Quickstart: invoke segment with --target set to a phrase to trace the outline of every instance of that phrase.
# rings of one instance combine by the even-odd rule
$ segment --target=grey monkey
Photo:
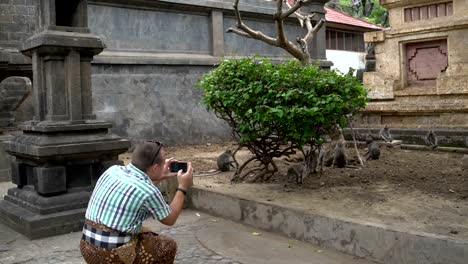
[[[367,135],[366,139],[367,149],[368,149],[365,155],[363,156],[367,159],[366,160],[372,159],[375,160],[379,159],[380,155],[380,149],[378,143],[374,141],[371,135]]]
[[[385,142],[392,142],[392,137],[388,128],[386,124],[385,127],[380,130],[379,135]]]
[[[230,171],[232,166],[232,168],[235,168],[235,162],[232,151],[230,150],[226,150],[225,152],[220,155],[217,159],[217,162],[218,170],[223,171]]]
[[[303,183],[304,175],[304,167],[303,163],[299,163],[301,164],[293,164],[288,168],[287,175],[288,182],[289,182],[293,179],[297,180],[296,181],[296,183],[301,184]]]
[[[346,167],[347,163],[347,158],[345,152],[345,145],[343,140],[341,140],[337,142],[337,143],[334,150],[333,162],[332,166],[335,166],[339,168],[343,168]]]
[[[437,137],[432,129],[430,130],[429,130],[425,138],[426,143],[433,149],[437,148],[438,146],[438,141]]]

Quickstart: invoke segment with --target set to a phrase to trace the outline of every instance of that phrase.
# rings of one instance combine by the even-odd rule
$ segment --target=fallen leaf
[[[196,213],[197,218],[198,217],[200,217],[202,216],[198,213]]]
[[[219,222],[219,220],[215,219],[210,220],[213,222]]]
[[[317,253],[322,253],[324,251],[322,250],[317,250]]]
[[[288,248],[292,248],[294,246],[292,244],[288,244]]]
[[[261,233],[253,232],[252,231],[252,235],[255,236],[259,236],[260,234]]]

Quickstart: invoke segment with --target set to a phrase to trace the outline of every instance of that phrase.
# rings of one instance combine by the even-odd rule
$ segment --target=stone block
[[[78,231],[82,229],[84,223],[84,219],[86,208],[65,211],[51,214],[43,215],[36,214],[32,212],[7,201],[2,200],[0,203],[0,213],[3,217],[0,217],[0,222],[7,225],[30,239],[34,239]]]
[[[25,164],[20,163],[16,161],[15,161],[11,163],[11,179],[12,183],[18,185],[19,189],[20,188],[23,186],[28,184],[27,179],[26,173],[26,169]]]
[[[386,78],[377,72],[365,72],[363,78],[364,87],[368,90],[368,97],[371,99],[394,99],[394,90],[393,88],[394,84],[394,80]]]
[[[378,31],[374,32],[366,32],[364,35],[364,41],[367,43],[377,42],[381,42],[385,40],[385,32],[383,31]]]
[[[2,148],[0,148],[0,182],[10,181],[11,179],[11,156],[4,152]]]
[[[35,185],[36,191],[41,194],[49,194],[63,192],[67,190],[66,183],[66,171],[65,167],[36,167],[32,170],[37,181]]]

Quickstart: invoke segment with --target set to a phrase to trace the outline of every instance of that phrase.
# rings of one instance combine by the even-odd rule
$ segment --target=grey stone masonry
[[[11,140],[11,136],[5,133],[0,130],[0,182],[6,182],[11,180],[11,165],[12,157],[4,151],[4,147],[2,143],[2,142]]]
[[[32,89],[32,85],[31,81],[27,78],[23,77],[10,77],[0,82],[0,129],[7,127],[12,127],[14,123],[14,113],[22,101],[28,96]]]
[[[109,165],[118,163],[118,154],[126,151],[130,145],[129,141],[109,133],[112,124],[95,120],[92,104],[91,60],[93,56],[101,52],[105,47],[100,38],[92,34],[87,27],[87,0],[62,1],[48,0],[39,0],[38,5],[37,24],[39,28],[34,35],[24,42],[21,51],[32,59],[34,77],[32,100],[34,108],[34,119],[18,126],[23,132],[5,144],[5,150],[16,158],[12,163],[11,178],[18,188],[12,188],[0,203],[1,221],[32,239],[80,230],[84,221],[84,213],[93,188],[98,178]]]
[[[17,48],[20,43],[31,35],[35,28],[35,0],[0,0],[0,47],[8,47]]]
[[[1,0],[0,3],[0,82],[4,79],[10,76],[22,76],[31,77],[32,72],[30,64],[31,60],[25,56],[19,53],[18,49],[21,43],[29,37],[33,32],[35,28],[35,18],[36,8],[35,10],[36,0]]]
[[[94,104],[97,117],[104,120],[113,120],[115,126],[113,130],[116,134],[128,137],[133,141],[157,138],[171,144],[197,144],[209,142],[220,142],[231,139],[231,134],[226,123],[205,110],[199,103],[202,97],[202,91],[194,87],[201,75],[214,68],[223,57],[247,56],[256,54],[269,57],[279,61],[292,58],[281,49],[258,41],[227,32],[227,28],[235,26],[236,22],[232,6],[234,1],[214,1],[208,0],[186,1],[178,0],[156,1],[139,1],[99,0],[91,2],[88,14],[89,27],[107,43],[108,49],[95,58],[93,69]],[[272,16],[275,12],[274,2],[255,0],[242,0],[239,6],[246,25],[275,37],[275,28]],[[320,33],[321,37],[314,39],[313,48],[324,49],[311,54],[325,67],[331,66],[325,59],[325,28]],[[285,22],[287,37],[293,41],[307,32],[299,26],[294,17]],[[323,1],[318,1],[309,7],[308,12],[317,11],[320,17],[324,15]]]
[[[89,96],[87,108],[93,107],[98,119],[111,121],[114,126],[111,131],[120,136],[130,137],[133,142],[157,138],[170,144],[184,143],[195,144],[210,142],[220,142],[231,139],[229,127],[199,104],[203,92],[194,87],[201,75],[212,69],[225,57],[231,57],[255,55],[266,56],[278,61],[292,58],[281,49],[231,33],[226,33],[226,29],[236,24],[233,8],[233,0],[220,1],[216,0],[165,0],[161,1],[145,0],[89,0],[87,11],[78,16],[65,12],[47,14],[44,9],[36,23],[31,17],[14,23],[22,26],[3,25],[0,29],[0,33],[8,31],[20,32],[26,37],[16,41],[0,42],[0,72],[0,79],[13,75],[29,77],[33,82],[50,80],[33,78],[29,58],[17,52],[17,46],[30,37],[34,30],[38,32],[26,45],[34,46],[55,43],[73,47],[72,37],[79,37],[93,32],[108,48],[94,58],[91,67],[86,70],[91,72],[91,81],[94,88]],[[242,0],[239,7],[245,23],[254,29],[275,37],[275,26],[272,17],[275,12],[274,1],[252,0]],[[38,1],[18,1],[11,0],[0,2],[5,11],[1,11],[0,19],[21,19],[9,16],[11,12],[28,10],[31,14]],[[325,37],[323,28],[311,46],[311,56],[325,68],[331,64],[325,60]],[[38,112],[49,120],[66,120],[69,116],[57,113],[66,98],[55,98],[47,112]],[[304,36],[306,32],[294,17],[284,22],[288,38],[295,43],[296,36]],[[60,78],[66,78],[59,70],[65,63],[50,57],[43,63],[48,72],[58,72]],[[323,0],[316,0],[304,12],[318,12],[317,19],[323,17]],[[28,111],[20,111],[21,120],[35,119]],[[63,2],[77,11],[81,6],[75,6],[75,1],[56,1],[59,5]],[[51,83],[50,93],[62,92],[59,85]],[[80,43],[94,40],[80,37]],[[25,104],[38,104],[32,100],[24,100]],[[44,34],[43,28],[50,32],[56,34]],[[46,96],[39,100],[51,101]],[[67,60],[77,59],[69,55]],[[89,26],[83,27],[84,19]],[[31,108],[24,105],[21,110]],[[85,56],[79,56],[82,63]],[[23,70],[18,71],[19,64]],[[30,55],[34,61],[34,53]]]

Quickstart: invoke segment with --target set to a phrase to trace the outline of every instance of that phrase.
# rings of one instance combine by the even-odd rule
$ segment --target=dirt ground
[[[209,171],[216,169],[216,157],[228,148],[235,149],[234,143],[187,146],[167,147],[167,157],[174,157],[180,160],[191,161],[194,168],[194,184],[201,187],[260,201],[328,215],[346,218],[357,218],[363,220],[392,226],[396,228],[403,228],[459,238],[468,239],[468,174],[461,169],[461,154],[430,151],[416,151],[385,147],[381,147],[381,159],[369,161],[364,168],[330,168],[326,167],[322,175],[316,174],[306,178],[302,186],[288,184],[287,188],[284,187],[287,169],[293,163],[280,159],[276,161],[280,171],[266,183],[247,183],[229,184],[234,172],[227,172],[210,175]],[[240,161],[246,160],[250,154],[247,150],[242,150],[235,157]],[[354,149],[347,149],[349,156],[353,156]],[[128,157],[122,156],[123,159],[128,161]],[[365,150],[360,150],[362,155]]]

